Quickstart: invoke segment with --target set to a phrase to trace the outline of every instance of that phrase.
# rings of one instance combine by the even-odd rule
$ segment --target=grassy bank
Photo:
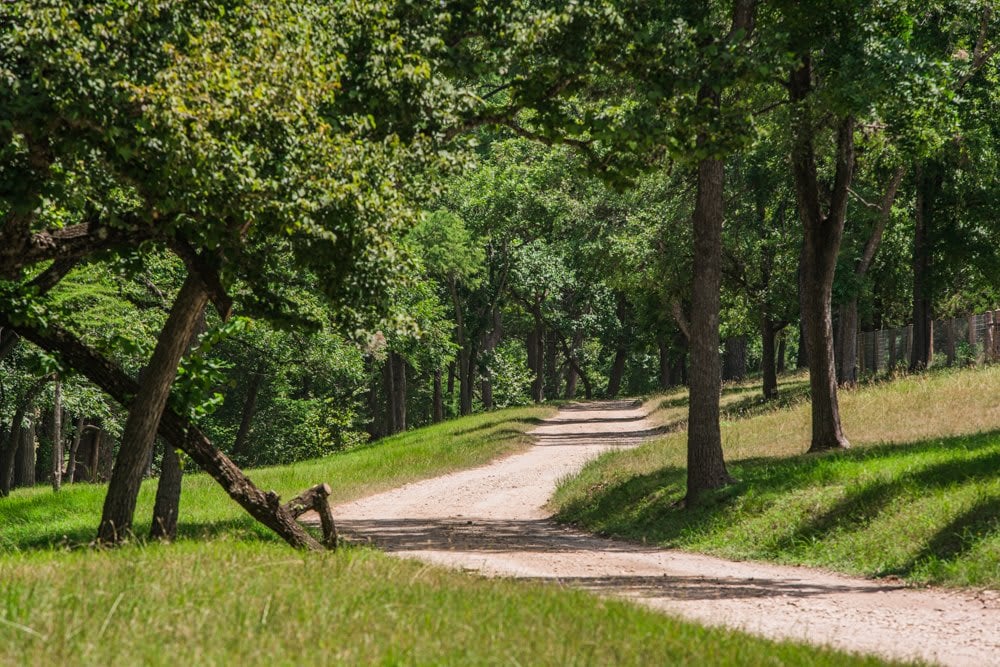
[[[809,410],[800,376],[785,379],[781,408],[762,406],[750,385],[729,388],[724,398],[723,442],[731,473],[739,482],[710,496],[703,508],[679,510],[676,503],[684,494],[685,433],[680,430],[629,452],[608,453],[562,484],[553,502],[561,519],[607,534],[730,557],[813,565],[869,576],[898,576],[911,582],[1000,587],[1000,400],[1000,367],[990,367],[909,377],[840,393],[844,429],[855,447],[848,452],[804,456],[809,434]],[[678,427],[686,414],[686,398],[677,394],[654,398],[650,406],[661,425]]]
[[[525,448],[531,439],[524,434],[555,410],[548,407],[528,407],[473,416],[403,433],[364,447],[292,465],[248,470],[253,481],[263,489],[273,489],[286,499],[315,484],[326,481],[334,489],[330,500],[335,503],[458,469],[472,467]],[[79,484],[67,486],[57,495],[49,487],[15,490],[9,498],[0,499],[0,553],[56,545],[72,545],[90,542],[95,535],[106,487],[102,485]],[[180,537],[202,537],[218,534],[248,533],[264,539],[275,539],[233,503],[209,476],[194,473],[184,478],[179,520]],[[136,533],[147,535],[155,496],[155,479],[143,484],[136,513]]]
[[[296,553],[255,527],[202,475],[186,478],[182,510],[183,537],[173,545],[135,543],[114,551],[79,547],[92,536],[104,489],[88,485],[73,486],[56,495],[45,489],[20,491],[0,502],[0,665],[106,664],[526,664],[873,665],[881,662],[793,643],[779,643],[675,620],[625,602],[605,600],[584,592],[536,583],[481,578],[389,557],[370,549],[354,547],[324,554]],[[451,469],[474,465],[525,446],[525,433],[547,410],[508,410],[407,433],[374,446],[292,466],[252,471],[255,481],[287,495],[322,479],[330,482],[341,500]],[[145,486],[139,516],[148,515],[153,488]]]

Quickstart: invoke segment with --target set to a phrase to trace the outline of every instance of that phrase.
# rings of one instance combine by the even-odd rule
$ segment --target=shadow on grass
[[[685,494],[685,469],[671,466],[614,483],[596,485],[585,498],[572,501],[561,509],[557,519],[633,540],[672,546],[685,545],[687,538],[708,532],[715,534],[735,527],[758,509],[782,504],[788,496],[833,484],[846,486],[845,496],[806,519],[790,533],[767,545],[766,550],[773,554],[791,549],[797,544],[819,544],[837,532],[863,530],[901,498],[917,497],[931,490],[956,489],[994,479],[1000,469],[1000,431],[904,444],[864,447],[841,452],[776,459],[768,458],[749,459],[733,463],[729,469],[739,482],[705,495],[702,505],[682,510],[676,504]],[[988,495],[969,509],[940,527],[908,563],[880,574],[908,575],[927,559],[954,560],[1000,529],[1000,497]],[[921,458],[946,451],[954,453],[948,460],[925,462]],[[870,481],[851,483],[867,473],[876,475]],[[739,505],[743,498],[758,506]]]
[[[760,388],[756,386],[738,385],[724,386],[722,390],[723,401],[720,407],[720,418],[725,419],[743,419],[789,407],[808,397],[809,393],[808,380],[790,379],[779,384],[779,395],[776,399],[765,400],[760,393]],[[686,407],[689,403],[687,394],[673,399],[665,399],[657,405],[656,410]],[[686,419],[681,418],[670,423],[671,428],[686,424]],[[743,394],[749,395],[726,402],[726,398]]]
[[[535,417],[527,417],[519,419],[504,419],[488,420],[474,426],[457,430],[448,430],[446,435],[453,436],[459,436],[492,429],[502,425],[521,424],[528,426],[536,426],[542,424],[546,420]]]

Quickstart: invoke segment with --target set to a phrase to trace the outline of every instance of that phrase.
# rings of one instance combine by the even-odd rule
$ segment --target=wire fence
[[[930,366],[949,366],[979,364],[1000,361],[1000,309],[965,317],[934,320],[931,325],[931,336],[933,355]],[[904,327],[858,333],[858,374],[868,374],[891,370],[909,364],[912,349],[913,329],[912,325]]]

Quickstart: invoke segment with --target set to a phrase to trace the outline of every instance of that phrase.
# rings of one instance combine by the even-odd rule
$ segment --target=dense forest
[[[646,394],[676,385],[690,386],[687,503],[728,481],[719,432],[720,383],[759,373],[762,402],[777,397],[777,373],[809,368],[813,451],[850,446],[838,418],[838,394],[874,372],[918,372],[938,363],[973,361],[992,343],[991,315],[980,338],[944,336],[931,323],[1000,307],[1000,40],[1000,16],[990,0],[773,2],[441,2],[87,2],[4,2],[0,19],[0,496],[21,485],[108,482],[100,539],[111,544],[129,536],[140,481],[159,477],[153,534],[174,534],[184,471],[203,468],[252,514],[297,547],[316,545],[273,499],[254,485],[241,469],[318,457],[459,415],[549,400]],[[857,333],[909,326],[889,343],[891,362],[866,362]]]

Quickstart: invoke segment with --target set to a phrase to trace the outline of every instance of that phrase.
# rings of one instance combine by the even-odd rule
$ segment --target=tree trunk
[[[761,329],[762,343],[762,393],[765,401],[773,400],[778,397],[778,391],[776,367],[777,365],[775,343],[778,329],[769,316],[765,315],[762,319]]]
[[[694,253],[689,347],[691,362],[689,375],[690,387],[687,453],[687,477],[686,504],[693,506],[704,492],[724,486],[732,481],[726,469],[722,450],[719,414],[721,385],[719,343],[722,234],[724,211],[724,165],[721,159],[706,158],[699,162],[696,201],[693,217]],[[705,85],[699,93],[699,99],[719,107],[719,94]],[[705,137],[699,137],[699,144],[705,143]]]
[[[50,379],[50,376],[44,376],[35,380],[21,399],[16,409],[11,422],[11,427],[6,433],[6,437],[0,444],[0,497],[8,495],[13,483],[13,478],[17,455],[20,450],[22,439],[23,422],[26,416],[31,410],[35,399]]]
[[[240,425],[235,439],[232,451],[235,456],[243,457],[247,454],[246,450],[253,419],[256,409],[259,391],[263,378],[263,374],[257,372],[253,372],[250,377],[249,385],[247,389],[247,394],[243,406]]]
[[[836,348],[835,356],[837,377],[838,384],[842,386],[853,386],[858,380],[857,358],[858,318],[858,302],[856,297],[840,305],[838,309],[837,335],[835,336]]]
[[[189,274],[174,303],[143,376],[143,383],[129,405],[129,411],[123,431],[121,448],[113,469],[98,531],[98,541],[107,544],[116,544],[127,538],[131,532],[136,500],[146,465],[154,445],[159,421],[166,405],[180,360],[188,346],[192,334],[208,301],[208,293],[199,277]]]
[[[164,442],[160,474],[157,486],[150,532],[150,539],[171,541],[176,538],[180,499],[182,487],[183,475],[180,458],[175,448]],[[203,306],[189,338],[187,348],[189,353],[196,347],[199,337],[207,330],[206,313]]]
[[[492,380],[491,374],[488,368],[485,368],[481,383],[481,398],[484,410],[492,410],[494,407]]]
[[[433,378],[433,394],[432,417],[432,423],[438,423],[444,420],[442,388],[442,370],[439,368],[435,368]]]
[[[502,311],[499,303],[494,303],[491,312],[491,330],[483,336],[480,348],[481,357],[484,361],[483,368],[483,375],[481,383],[481,399],[485,410],[492,410],[494,406],[493,396],[492,377],[490,366],[494,352],[502,337]]]
[[[390,363],[392,367],[392,391],[393,423],[394,433],[406,431],[407,427],[406,404],[407,393],[406,384],[406,361],[401,355],[395,352],[390,352]]]
[[[383,365],[383,392],[385,396],[385,409],[386,435],[392,435],[398,432],[395,420],[397,412],[394,403],[396,398],[394,373],[395,369],[392,358],[392,353],[389,353]]]
[[[916,202],[914,240],[912,251],[912,271],[913,275],[912,308],[913,334],[909,367],[913,372],[929,368],[933,360],[933,330],[932,326],[931,249],[930,233],[934,202],[941,179],[933,165],[920,165],[916,171]]]
[[[77,457],[85,423],[85,418],[81,415],[77,417],[75,425],[73,438],[70,449],[66,471],[66,480],[70,485],[76,481],[76,475]]]
[[[813,139],[813,122],[809,108],[811,87],[811,60],[805,57],[800,68],[792,73],[789,86],[793,102],[797,103],[797,115],[793,127],[792,166],[797,199],[804,228],[804,244],[801,267],[802,285],[800,306],[809,361],[812,416],[811,452],[848,447],[849,443],[842,431],[839,414],[831,309],[833,280],[845,222],[847,201],[854,165],[854,121],[852,117],[842,119],[837,132],[836,168],[828,211],[822,211],[820,186],[818,180]]]
[[[164,442],[160,475],[157,485],[157,490],[154,504],[153,519],[150,530],[150,538],[156,540],[165,540],[170,541],[176,538],[179,509],[179,502],[181,491],[183,474],[179,457],[174,447]]]
[[[628,356],[627,348],[619,347],[616,351],[612,366],[610,371],[607,392],[608,398],[614,398],[619,394],[623,378],[626,363]]]
[[[198,465],[222,486],[229,496],[258,521],[275,532],[293,547],[320,550],[324,549],[280,504],[280,498],[273,492],[263,492],[227,457],[211,443],[201,431],[168,406],[160,420],[159,433],[169,444],[185,452]],[[47,351],[61,356],[68,366],[82,373],[119,403],[126,404],[129,397],[137,395],[140,389],[137,383],[126,375],[117,365],[90,350],[71,334],[52,324],[44,330],[19,325],[15,328],[20,335]],[[0,327],[13,325],[0,311]]]
[[[722,377],[724,381],[740,381],[745,379],[747,371],[746,352],[747,341],[745,336],[730,337],[724,341],[724,357]]]
[[[559,396],[562,390],[562,374],[558,373],[557,357],[558,359],[556,336],[552,335],[547,337],[545,343],[544,356],[545,378],[545,391],[546,395]]]
[[[62,385],[58,376],[55,380],[54,393],[54,402],[52,418],[52,465],[51,480],[54,493],[60,491],[62,483],[63,459],[62,428]]]
[[[544,331],[544,323],[541,317],[540,309],[536,307],[534,315],[534,327],[528,334],[526,343],[527,349],[528,366],[533,374],[533,379],[531,391],[531,399],[538,404],[544,400],[544,344],[545,340]]]
[[[36,479],[36,427],[38,418],[36,409],[34,414],[31,418],[28,426],[19,430],[20,438],[19,445],[16,452],[13,482],[13,487],[30,487],[35,485]]]
[[[659,389],[664,390],[668,389],[671,385],[671,381],[670,349],[667,343],[662,340],[658,340],[658,354],[659,366],[658,381]]]
[[[777,358],[777,374],[783,374],[786,370],[786,355],[787,333],[783,330],[779,335],[778,341]]]
[[[459,364],[458,373],[460,385],[460,415],[471,415],[473,390],[469,380],[471,371],[472,354],[465,330],[464,315],[461,301],[458,294],[457,281],[453,278],[449,284],[456,320],[456,326],[455,333],[456,343],[459,347]],[[451,392],[451,378],[450,380],[449,393]]]
[[[472,351],[468,342],[459,350],[459,373],[460,413],[462,416],[472,414],[473,392],[473,386],[471,380],[473,375],[472,360]]]
[[[843,386],[850,386],[858,381],[857,362],[858,305],[858,294],[854,294],[838,308],[838,331],[835,337],[836,349],[835,357],[838,383]],[[876,254],[891,216],[891,211],[904,174],[904,169],[900,167],[895,170],[883,195],[879,210],[879,215],[854,270],[856,282],[859,285],[867,274]]]
[[[384,392],[379,390],[380,385],[384,385],[384,366],[377,370],[375,358],[367,358],[366,363],[369,381],[369,388],[367,400],[369,412],[371,419],[367,429],[371,440],[375,441],[383,437],[388,433],[387,414],[387,409],[385,409]]]

